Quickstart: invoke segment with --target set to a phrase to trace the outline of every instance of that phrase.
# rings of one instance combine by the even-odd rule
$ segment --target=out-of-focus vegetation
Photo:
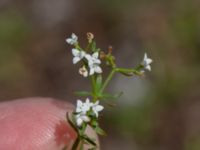
[[[14,98],[34,96],[49,96],[73,102],[77,98],[72,94],[76,90],[88,89],[87,80],[78,75],[71,61],[72,58],[70,48],[65,42],[65,38],[70,36],[73,31],[78,35],[81,42],[85,44],[85,33],[89,31],[94,33],[99,47],[106,49],[108,45],[112,45],[119,65],[131,67],[141,60],[144,52],[148,52],[149,56],[154,60],[152,67],[152,71],[142,78],[137,78],[125,80],[122,75],[116,76],[109,90],[115,92],[124,91],[124,95],[118,100],[114,102],[118,106],[105,112],[101,121],[108,133],[108,137],[102,139],[102,150],[119,150],[123,149],[132,150],[200,150],[200,144],[200,58],[200,2],[195,0],[170,0],[166,1],[162,0],[142,0],[138,1],[134,0],[126,0],[122,1],[116,0],[77,1],[67,0],[28,0],[30,1],[21,0],[18,2],[10,0],[3,0],[0,4],[0,100],[9,100]]]

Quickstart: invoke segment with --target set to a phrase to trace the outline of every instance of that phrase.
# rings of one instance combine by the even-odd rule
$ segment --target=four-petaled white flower
[[[153,60],[150,58],[148,58],[146,52],[144,55],[144,58],[141,64],[143,65],[144,69],[151,71],[151,67],[150,64],[151,64]]]
[[[105,108],[101,105],[99,105],[99,101],[95,101],[97,102],[93,103],[92,108],[93,111],[97,118],[98,118],[98,113],[104,109]]]
[[[81,100],[77,100],[76,114],[77,113],[86,114],[90,109],[91,108],[91,104],[89,99],[87,98],[84,104]]]
[[[82,100],[77,100],[76,113],[75,117],[77,126],[81,127],[83,123],[87,123],[91,121],[92,118],[90,116],[91,114],[95,114],[96,118],[98,118],[99,114],[99,112],[103,110],[105,108],[101,105],[99,105],[99,101],[94,102],[96,103],[90,102],[89,98],[87,98],[85,102],[80,101]]]
[[[87,77],[88,76],[88,72],[85,66],[81,66],[83,67],[79,68],[79,75],[80,73],[83,77]]]
[[[78,38],[73,32],[71,36],[71,37],[66,39],[66,42],[71,45],[73,45],[77,43],[78,39]]]
[[[85,57],[88,61],[88,66],[89,64],[90,71],[89,75],[93,75],[95,73],[102,73],[102,70],[100,66],[99,66],[101,63],[100,59],[98,59],[99,53],[97,52],[93,53],[92,55],[86,54]]]
[[[83,123],[86,122],[84,123],[90,122],[90,118],[85,114],[79,113],[81,114],[77,114],[76,116],[76,120],[77,126],[80,126],[78,127],[82,126]]]
[[[73,48],[72,51],[73,56],[74,56],[73,60],[73,64],[76,64],[77,63],[85,57],[86,53],[84,51]]]

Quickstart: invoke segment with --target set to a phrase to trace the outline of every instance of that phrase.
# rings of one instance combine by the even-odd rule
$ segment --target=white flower
[[[101,64],[101,62],[99,58],[98,60],[99,54],[100,53],[96,52],[91,55],[87,54],[85,57],[88,61],[89,65],[94,63],[99,64]]]
[[[73,48],[72,51],[73,56],[74,56],[73,60],[73,64],[75,64],[79,62],[79,61],[85,57],[86,53],[83,51]]]
[[[80,126],[84,123],[82,122],[86,122],[86,123],[90,121],[90,117],[86,115],[88,114],[87,113],[91,108],[92,104],[88,98],[87,98],[85,102],[83,103],[81,100],[77,100],[76,114],[77,113],[79,113],[75,116],[76,118],[77,127],[78,126]]]
[[[146,52],[144,55],[144,58],[141,64],[143,65],[144,69],[151,71],[151,67],[150,64],[151,64],[153,60],[150,58],[148,58]]]
[[[77,126],[81,127],[80,126],[84,123],[82,122],[87,122],[85,123],[90,122],[90,118],[85,114],[79,114],[77,115],[76,116],[76,120]]]
[[[79,70],[79,75],[80,73],[83,77],[87,77],[88,76],[88,72],[85,66],[81,67]]]
[[[71,37],[66,39],[66,42],[71,45],[73,45],[77,43],[78,39],[78,38],[73,32],[71,36]]]
[[[82,100],[77,100],[77,104],[76,111],[77,114],[75,116],[77,126],[79,126],[80,127],[84,122],[87,123],[91,121],[91,118],[89,117],[90,113],[94,113],[97,118],[98,118],[99,113],[98,115],[98,113],[104,109],[104,107],[100,105],[99,106],[99,101],[97,101],[94,103],[90,102],[89,98],[87,98],[85,102],[80,101]]]
[[[104,109],[105,108],[101,105],[99,105],[99,101],[96,101],[94,104],[93,102],[92,109],[98,119],[98,113]]]
[[[92,55],[86,54],[85,57],[88,61],[88,66],[89,64],[90,71],[89,75],[93,75],[95,73],[102,73],[102,70],[100,66],[99,66],[101,63],[100,59],[98,59],[99,53],[97,52],[93,53]]]
[[[94,63],[95,64],[92,64],[88,67],[90,67],[90,73],[88,74],[92,75],[96,72],[97,73],[102,73],[102,70],[100,66],[99,65]]]
[[[90,110],[91,106],[90,100],[87,98],[85,103],[84,104],[81,100],[77,100],[76,113],[80,113],[85,114]]]

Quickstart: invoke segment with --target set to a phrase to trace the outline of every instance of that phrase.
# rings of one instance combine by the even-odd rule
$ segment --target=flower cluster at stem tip
[[[99,57],[99,52],[95,52],[91,55],[87,53],[83,50],[79,49],[81,48],[78,49],[76,45],[78,45],[78,38],[73,32],[71,36],[71,37],[66,39],[66,42],[71,45],[73,45],[76,47],[72,49],[73,60],[73,64],[75,64],[79,62],[80,61],[85,58],[85,62],[86,61],[88,62],[89,74],[88,72],[88,71],[85,66],[84,64],[79,70],[79,73],[85,77],[87,77],[89,75],[91,76],[92,75],[95,73],[102,73],[102,68],[100,67],[101,61],[98,57]],[[93,39],[88,39],[91,40]]]
[[[98,120],[99,114],[104,108],[103,106],[98,103],[103,99],[106,100],[112,98],[118,98],[121,94],[117,95],[113,95],[105,93],[105,89],[110,81],[113,77],[115,73],[119,73],[126,76],[134,76],[132,75],[140,76],[144,74],[146,70],[151,71],[151,64],[153,60],[147,56],[147,53],[145,53],[142,61],[134,68],[124,68],[118,67],[115,61],[115,57],[112,54],[112,47],[110,46],[107,53],[96,47],[96,43],[94,40],[94,35],[91,33],[87,33],[87,37],[88,43],[86,48],[83,48],[79,45],[78,38],[73,32],[71,36],[65,40],[69,44],[73,46],[72,51],[73,58],[72,60],[73,64],[80,64],[80,67],[78,71],[81,76],[86,77],[90,77],[92,90],[91,92],[78,92],[78,95],[87,97],[84,103],[79,98],[77,101],[76,108],[71,117],[67,115],[67,118],[72,127],[76,130],[78,135],[77,139],[74,144],[72,150],[76,150],[79,146],[77,146],[81,143],[88,143],[94,146],[93,150],[95,150],[96,146],[97,146],[95,141],[86,135],[85,130],[88,125],[92,127],[96,132],[101,135],[105,135],[105,132],[99,126]],[[103,70],[101,66],[103,62],[111,70],[107,77],[103,76]],[[90,100],[89,96],[91,98],[91,102]]]
[[[87,98],[84,104],[81,100],[77,100],[76,113],[77,113],[75,117],[76,118],[76,122],[78,126],[81,126],[83,123],[84,122],[86,123],[91,121],[91,120],[90,116],[94,116],[94,118],[98,118],[99,114],[98,113],[104,109],[104,107],[100,105],[99,106],[99,101],[97,101],[94,103],[90,102],[89,98]]]

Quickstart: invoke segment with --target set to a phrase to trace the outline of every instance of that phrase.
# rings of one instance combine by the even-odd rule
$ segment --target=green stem
[[[100,93],[103,93],[104,89],[105,89],[112,78],[115,72],[116,72],[115,68],[113,69],[112,70],[106,79],[101,89],[100,88]]]
[[[95,101],[97,96],[95,95],[97,94],[96,91],[96,83],[94,75],[91,76],[92,88],[92,93],[93,101]]]
[[[94,95],[95,91],[95,78],[92,74],[91,78],[92,86],[92,92]]]
[[[84,146],[84,144],[82,140],[80,143],[80,150],[83,150]]]
[[[73,145],[72,150],[77,150],[81,141],[80,137],[77,137],[77,138],[74,144]]]
[[[120,68],[116,68],[116,70],[115,68],[116,72],[120,72],[129,73],[133,73],[137,75],[141,75],[141,72],[136,69],[132,69]]]
[[[83,127],[82,131],[77,133],[78,135],[76,136],[78,136],[73,145],[72,150],[82,150],[83,144],[83,140],[81,136],[84,135],[85,131],[87,127],[86,123]]]
[[[83,49],[80,47],[78,42],[74,45],[76,49],[81,50]]]

